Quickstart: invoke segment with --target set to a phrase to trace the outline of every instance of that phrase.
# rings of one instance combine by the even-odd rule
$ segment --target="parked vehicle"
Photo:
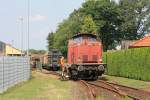
[[[69,40],[68,47],[68,64],[66,66],[67,72],[70,77],[75,80],[79,78],[82,79],[96,79],[104,73],[106,65],[102,61],[102,52],[103,52],[102,48],[102,44],[100,40],[98,39],[96,35],[92,34],[78,34],[74,36]]]
[[[52,71],[60,70],[60,66],[59,61],[61,55],[62,55],[60,51],[57,49],[51,49],[48,53],[48,54],[47,58],[48,56],[47,60],[48,58],[48,63],[43,65],[43,69],[44,68],[48,70],[54,70]]]

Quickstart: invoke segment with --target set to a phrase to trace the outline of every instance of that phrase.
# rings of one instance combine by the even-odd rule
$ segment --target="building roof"
[[[8,46],[12,48],[21,52],[21,50],[12,46],[11,44],[5,44]]]
[[[145,37],[141,39],[136,41],[136,42],[131,45],[130,44],[130,48],[143,47],[150,47],[150,35],[149,35],[145,36]]]

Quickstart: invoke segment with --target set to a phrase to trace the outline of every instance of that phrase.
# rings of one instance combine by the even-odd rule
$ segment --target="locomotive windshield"
[[[96,40],[96,38],[92,37],[88,37],[88,40],[91,42],[95,42]]]
[[[76,37],[72,40],[75,40],[73,41],[77,43],[82,42],[83,38],[84,37],[79,36],[81,37]]]
[[[95,35],[87,34],[81,34],[77,35],[73,37],[73,41],[76,43],[79,43],[83,41],[84,40],[86,40],[92,42],[96,42],[97,39]]]

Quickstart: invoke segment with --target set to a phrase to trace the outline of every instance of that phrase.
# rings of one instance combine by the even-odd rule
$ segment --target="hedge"
[[[119,76],[124,77],[131,78],[135,79],[142,80],[150,81],[150,48],[142,47],[144,48],[140,48],[124,50],[113,52],[108,52],[103,54],[103,60],[106,64],[107,62],[107,69],[106,74],[111,75]]]

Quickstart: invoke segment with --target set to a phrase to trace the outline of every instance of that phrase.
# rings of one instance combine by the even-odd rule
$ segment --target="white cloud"
[[[35,16],[30,16],[30,21],[35,21],[33,22],[38,21],[43,21],[47,20],[48,17],[47,16],[39,15],[33,15]]]

